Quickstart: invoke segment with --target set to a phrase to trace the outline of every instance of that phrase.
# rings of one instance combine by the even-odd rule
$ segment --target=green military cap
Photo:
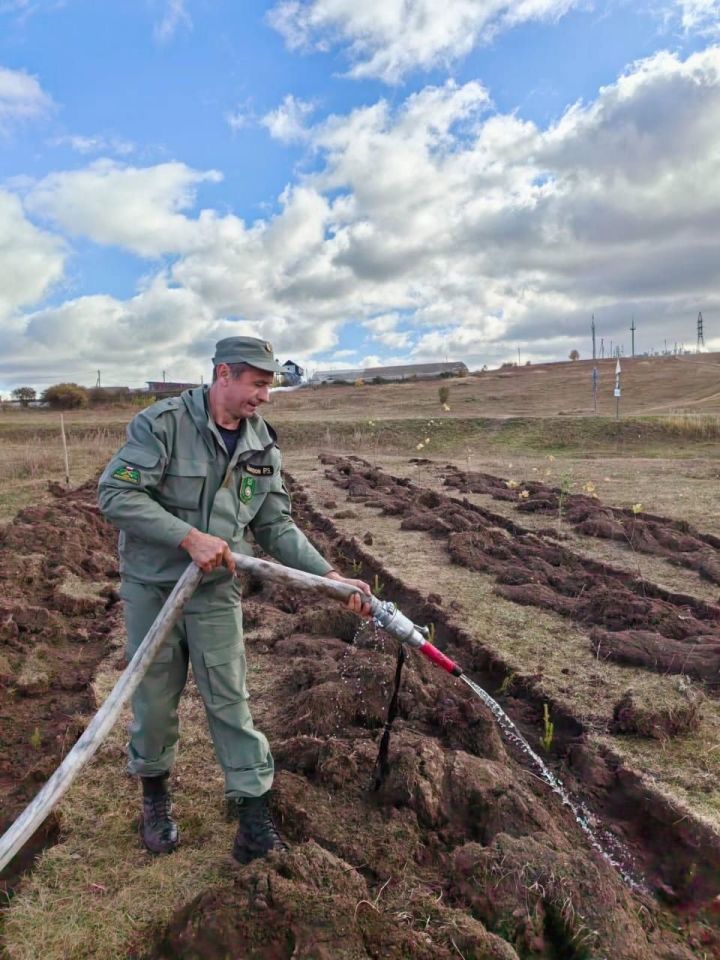
[[[225,363],[229,364],[240,363],[246,363],[258,369],[268,372],[277,373],[280,367],[274,357],[272,345],[268,342],[260,339],[249,337],[228,337],[217,342],[213,359],[213,364]]]

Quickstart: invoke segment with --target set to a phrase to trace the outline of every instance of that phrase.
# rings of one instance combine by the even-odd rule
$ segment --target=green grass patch
[[[349,451],[372,460],[373,453],[397,453],[420,456],[447,455],[463,455],[468,448],[487,453],[500,448],[519,452],[562,455],[626,454],[653,457],[720,456],[720,417],[640,417],[616,420],[612,418],[495,418],[377,419],[371,421],[295,421],[278,422],[280,445],[288,449],[309,448]]]

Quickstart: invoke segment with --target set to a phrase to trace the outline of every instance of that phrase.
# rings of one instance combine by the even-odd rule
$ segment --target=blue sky
[[[636,316],[638,349],[661,348],[665,339],[694,343],[694,319],[701,308],[712,345],[719,297],[715,230],[720,194],[717,160],[720,135],[720,0],[608,0],[366,0],[285,0],[255,4],[226,0],[0,0],[0,278],[0,391],[70,379],[90,384],[101,367],[104,381],[138,385],[163,371],[179,379],[206,375],[213,340],[230,333],[253,333],[272,340],[280,353],[313,368],[464,358],[472,368],[516,358],[561,359],[576,346],[586,357],[590,314],[608,339],[629,343],[629,317]]]

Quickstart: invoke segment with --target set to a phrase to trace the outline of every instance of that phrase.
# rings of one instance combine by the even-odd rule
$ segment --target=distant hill
[[[300,419],[356,420],[363,417],[401,418],[432,417],[584,416],[593,414],[592,369],[595,365],[599,370],[598,415],[615,415],[615,359],[602,361],[582,360],[540,364],[495,370],[442,381],[423,381],[383,385],[309,387],[275,398],[267,414],[269,420]],[[659,415],[678,413],[720,414],[720,352],[686,356],[621,358],[621,415]],[[439,385],[450,387],[449,411],[443,411],[438,398]]]

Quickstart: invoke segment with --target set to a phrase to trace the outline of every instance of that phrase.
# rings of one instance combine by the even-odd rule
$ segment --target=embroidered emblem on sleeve
[[[112,478],[136,485],[140,485],[140,472],[138,469],[126,466],[122,466],[115,469],[111,475]]]
[[[248,476],[243,477],[240,489],[240,498],[244,503],[248,503],[252,499],[254,495],[256,482],[254,477]]]

